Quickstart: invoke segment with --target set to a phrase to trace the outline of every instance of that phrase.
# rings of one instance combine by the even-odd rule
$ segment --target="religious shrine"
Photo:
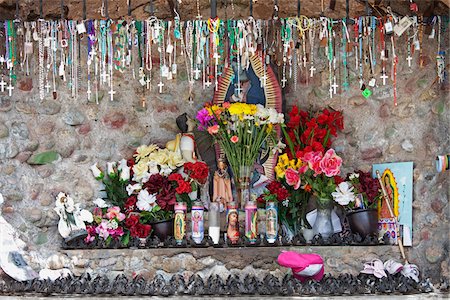
[[[444,297],[450,291],[449,224],[450,149],[449,2],[434,0],[219,0],[82,0],[78,1],[0,0],[0,296],[182,296],[186,295],[209,296],[344,296],[374,294],[416,294],[420,297]]]

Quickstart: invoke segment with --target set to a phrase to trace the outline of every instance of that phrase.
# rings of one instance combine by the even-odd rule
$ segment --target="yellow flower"
[[[273,124],[269,123],[268,125],[267,123],[266,132],[269,133],[271,132],[273,128]]]
[[[152,145],[143,145],[138,147],[136,151],[137,152],[134,156],[137,162],[144,158],[148,156],[153,152],[158,149],[158,146],[154,144],[150,144]]]
[[[289,159],[287,154],[285,153],[281,155],[278,158],[278,165],[282,164],[280,165],[284,167],[285,167],[289,165]]]
[[[276,174],[277,178],[284,178],[285,174],[285,170],[287,170],[283,167],[280,167],[278,164],[274,169],[274,170]]]
[[[213,106],[209,107],[206,108],[209,113],[210,116],[214,114],[215,113],[217,114],[218,111],[220,113],[221,110],[219,106],[217,105],[211,105]]]
[[[230,115],[238,115],[242,113],[243,111],[242,103],[235,102],[237,103],[232,103],[228,109]]]
[[[141,179],[143,177],[144,173],[148,172],[148,167],[147,162],[139,162],[139,163],[134,165],[133,167],[133,171],[137,179]]]

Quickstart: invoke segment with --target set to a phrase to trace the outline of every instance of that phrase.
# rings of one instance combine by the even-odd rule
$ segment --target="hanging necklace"
[[[316,20],[313,20],[312,29],[313,30],[309,30],[309,34],[310,50],[310,67],[309,69],[310,73],[310,77],[311,79],[314,75],[314,71],[315,73],[316,69],[314,66],[314,46],[315,34],[316,24]]]
[[[423,47],[422,43],[423,37],[423,17],[421,16],[420,15],[418,19],[419,25],[418,24],[419,28],[419,65],[421,69],[423,66],[424,59],[423,58]]]
[[[348,74],[347,53],[347,47],[349,39],[349,35],[346,23],[348,19],[343,19],[345,20],[342,20],[342,42],[343,62],[344,76],[344,80],[342,84],[344,91],[348,91],[349,89]]]
[[[41,101],[43,100],[45,95],[44,86],[44,50],[43,41],[45,32],[45,21],[43,20],[39,20],[40,30],[39,32],[40,34],[38,42],[39,52],[39,96]]]

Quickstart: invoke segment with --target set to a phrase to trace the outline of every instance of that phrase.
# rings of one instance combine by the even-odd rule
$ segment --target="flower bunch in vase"
[[[219,145],[226,156],[232,170],[240,196],[242,206],[248,199],[248,189],[253,167],[262,150],[269,151],[278,144],[278,138],[275,126],[284,123],[284,115],[279,113],[274,109],[264,107],[260,105],[224,102],[223,104],[217,105],[206,104],[205,107],[198,112],[196,117],[199,124],[198,128],[209,133]]]
[[[122,213],[120,207],[116,206],[103,208],[96,207],[93,212],[93,223],[85,227],[88,233],[88,234],[85,240],[86,243],[90,243],[97,239],[102,240],[108,245],[112,240],[121,240],[124,245],[128,244],[129,237],[129,233],[125,234],[123,223],[126,217],[124,213]]]

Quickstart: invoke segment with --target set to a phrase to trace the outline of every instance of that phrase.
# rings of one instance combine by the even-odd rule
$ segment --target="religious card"
[[[387,193],[391,202],[393,205],[393,214],[398,217],[398,226],[399,234],[404,246],[412,246],[412,211],[413,189],[413,162],[399,162],[395,163],[374,164],[372,170],[372,176],[376,179],[376,171],[379,171]],[[390,215],[390,213],[384,200],[378,202],[378,211],[380,235],[387,232],[393,241],[397,239],[396,227]]]

